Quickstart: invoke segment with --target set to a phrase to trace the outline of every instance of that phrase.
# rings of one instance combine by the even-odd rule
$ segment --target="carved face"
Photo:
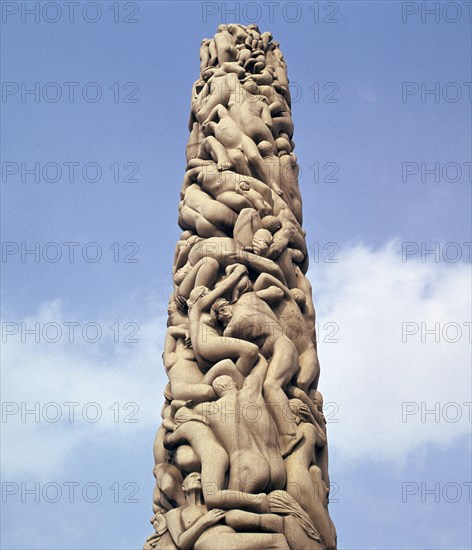
[[[186,407],[181,407],[175,414],[174,419],[175,423],[179,426],[184,423],[191,421],[193,417],[193,413]]]
[[[188,297],[187,303],[189,310],[190,310],[197,301],[204,296],[206,295],[211,291],[206,287],[202,286],[198,286],[193,289],[190,294],[189,299]]]
[[[252,94],[258,94],[259,90],[259,89],[256,83],[252,79],[248,79],[248,81],[243,84],[243,89],[249,93]]]
[[[201,489],[201,477],[199,473],[197,472],[193,472],[188,475],[185,479],[183,483],[182,488],[184,492],[188,493],[190,490]]]
[[[233,315],[232,312],[232,307],[228,304],[224,304],[219,307],[217,311],[217,318],[220,323],[225,327],[228,325],[231,320]]]
[[[235,382],[229,375],[223,375],[216,378],[213,383],[213,387],[218,397],[220,397],[226,392],[233,392],[237,391],[237,387]]]
[[[183,266],[185,267],[180,268],[175,272],[174,277],[174,281],[176,285],[180,285],[189,271],[190,271],[191,267],[190,265]]]
[[[290,410],[294,416],[295,420],[295,422],[297,425],[300,423],[301,419],[300,411],[302,406],[303,406],[303,402],[300,400],[296,398],[289,400],[289,406]]]

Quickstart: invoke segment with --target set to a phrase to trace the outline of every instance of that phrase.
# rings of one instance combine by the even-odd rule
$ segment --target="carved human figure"
[[[217,280],[220,268],[218,262],[212,258],[203,258],[193,265],[188,261],[183,267],[176,270],[173,277],[175,290],[173,298],[181,304],[183,298],[187,301],[192,290],[197,286],[203,286],[211,288]]]
[[[283,272],[277,264],[272,260],[258,255],[244,249],[244,243],[236,239],[215,237],[213,237],[197,242],[188,252],[187,260],[191,266],[195,265],[203,258],[214,258],[218,263],[221,270],[225,269],[237,263],[243,264],[249,270],[257,274],[264,272],[268,272],[285,284],[286,281]]]
[[[207,422],[228,453],[230,462],[228,490],[218,495],[212,495],[212,502],[219,507],[233,507],[233,494],[245,493],[260,494],[250,499],[254,511],[268,511],[267,493],[273,490],[283,488],[286,480],[285,469],[278,444],[277,431],[273,420],[262,393],[263,384],[267,374],[268,362],[264,357],[260,356],[257,364],[246,378],[241,389],[238,389],[233,378],[229,376],[220,376],[214,380],[213,387],[218,397],[214,403],[202,403],[193,410]]]
[[[318,443],[315,448],[315,464],[319,467],[323,481],[328,489],[330,489],[330,482],[328,470],[328,456],[327,435],[326,424],[327,422],[323,412],[323,396],[317,389],[313,394],[313,401],[317,407],[312,414],[312,418],[314,419],[316,427],[323,433],[318,439]]]
[[[188,164],[192,159],[198,158],[200,151],[201,153],[202,143],[205,137],[201,131],[200,125],[195,121],[192,120],[191,124],[190,135],[186,145],[186,160]]]
[[[273,65],[275,68],[278,83],[282,86],[286,87],[287,91],[287,100],[289,107],[291,102],[290,100],[289,83],[287,75],[287,68],[285,60],[283,55],[279,47],[279,42],[273,41],[268,47],[266,51],[266,55],[267,63]]]
[[[210,313],[210,309],[216,300],[227,294],[247,271],[244,265],[237,264],[226,279],[213,290],[203,286],[197,287],[192,291],[188,300],[189,316],[190,323],[189,327],[192,346],[198,363],[201,369],[209,370],[214,364],[223,359],[232,359],[235,363],[237,369],[245,376],[249,373],[257,360],[258,352],[258,346],[248,341],[241,342],[235,338],[223,336],[217,324]]]
[[[260,31],[257,25],[258,24],[252,23],[246,27],[247,32],[250,36],[250,38],[252,41],[252,47],[254,50],[259,49],[262,47],[262,39]]]
[[[156,482],[153,494],[153,510],[156,514],[160,509],[168,510],[175,506],[183,504],[183,495],[181,490],[182,478],[181,473],[172,462],[172,455],[164,446],[164,441],[167,430],[166,426],[172,415],[172,404],[173,400],[170,388],[170,384],[168,384],[164,393],[165,400],[161,412],[161,416],[163,422],[156,434],[153,447],[153,452],[155,465],[153,471]]]
[[[173,326],[184,326],[188,327],[189,322],[188,317],[186,313],[186,303],[185,307],[171,296],[171,298],[167,310],[168,315],[167,324],[168,327]]]
[[[158,510],[153,516],[150,521],[154,528],[155,533],[147,538],[146,542],[142,550],[178,550],[172,539],[167,527],[166,517],[162,510]]]
[[[201,236],[195,235],[193,231],[187,230],[180,235],[179,241],[177,241],[174,253],[174,257],[173,274],[187,263],[189,254],[192,248],[195,244],[204,240]]]
[[[307,406],[298,399],[291,399],[290,404],[291,411],[295,415],[299,430],[303,433],[304,437],[285,460],[287,472],[287,491],[299,502],[303,509],[307,511],[320,535],[327,550],[334,550],[336,546],[336,532],[327,510],[327,495],[328,489],[323,481],[320,467],[315,462],[315,448],[325,448],[327,443],[325,434],[311,414]]]
[[[211,385],[204,383],[204,374],[198,367],[193,350],[189,347],[190,341],[190,336],[188,328],[180,326],[176,327],[169,327],[167,331],[163,356],[163,360],[165,368],[170,381],[172,393],[174,398],[195,403],[208,401],[214,399],[216,396]]]
[[[229,525],[223,523],[226,512],[215,507],[209,511],[202,498],[202,481],[200,475],[195,472],[188,475],[184,480],[183,489],[186,496],[186,505],[167,512],[166,517],[167,526],[174,542],[180,550],[220,550],[224,548],[239,550],[290,550],[285,537],[280,533],[258,533],[250,532],[246,533],[238,532]]]
[[[279,160],[281,176],[280,183],[282,190],[290,208],[299,224],[301,225],[303,220],[303,216],[301,199],[298,182],[298,166],[296,156],[290,152],[291,145],[287,139],[279,137],[276,141],[277,147],[279,151]]]
[[[203,373],[199,368],[192,349],[189,330],[185,327],[179,327],[169,327],[167,331],[163,360],[170,383],[172,393],[175,399],[190,404],[195,405],[199,403],[216,399],[216,395],[211,385],[215,378],[224,374],[235,376],[237,384],[242,385],[243,379],[230,359],[224,359],[213,366],[211,372]]]
[[[220,65],[224,63],[224,62],[233,61],[237,58],[236,41],[234,36],[229,32],[229,26],[224,24],[218,26],[217,32],[214,37],[215,44],[217,53],[217,58]]]
[[[225,169],[234,168],[238,173],[249,176],[253,175],[251,169],[256,177],[265,182],[272,188],[279,190],[268,169],[254,140],[242,131],[239,125],[231,116],[226,108],[222,105],[218,105],[207,120],[202,126],[202,132],[207,138],[205,146],[218,165]],[[274,150],[271,144],[267,142],[272,151]]]
[[[179,206],[179,225],[184,229],[191,229],[196,231],[202,237],[225,236],[231,233],[237,218],[236,213],[225,205],[215,200],[201,189],[198,184],[192,184],[187,189],[184,197]]]
[[[218,92],[213,94],[213,96],[197,113],[197,118],[203,125],[207,122],[211,121],[215,121],[222,116],[222,112],[219,111],[219,107],[226,107],[230,115],[244,133],[257,143],[263,140],[268,140],[275,149],[275,143],[270,130],[272,126],[272,119],[269,105],[265,96],[261,95],[255,95],[249,92],[254,89],[241,84],[237,76],[233,73],[229,73],[218,82]]]
[[[247,31],[245,26],[244,26],[240,24],[230,24],[228,27],[229,32],[235,37],[236,43],[238,45],[240,45],[244,43],[250,35]]]
[[[201,286],[211,288],[219,275],[220,268],[219,264],[214,258],[208,257],[204,257],[193,266],[189,262],[182,268],[176,271],[174,275],[175,290],[174,295],[176,302],[181,302],[183,298],[187,301],[193,289]],[[252,284],[247,274],[244,274],[233,288],[231,292],[231,303],[235,302],[242,293],[252,289]]]
[[[293,137],[294,129],[290,110],[287,105],[285,99],[283,103],[279,103],[279,105],[272,105],[271,113],[273,117],[272,124],[272,133],[275,139],[279,138],[281,134],[287,135],[290,139]]]
[[[236,508],[228,511],[218,508],[210,508],[204,503],[201,476],[196,472],[192,472],[185,479],[183,485],[186,501],[184,505],[169,512],[165,516],[167,527],[173,539],[180,549],[189,548],[208,550],[218,550],[225,548],[251,550],[281,548],[288,550],[321,550],[320,538],[310,518],[294,499],[286,491],[277,490],[267,495],[267,512],[263,513],[250,512]]]
[[[295,377],[296,385],[307,394],[310,389],[316,389],[319,377],[320,370],[317,352],[311,334],[299,305],[300,297],[296,289],[290,290],[274,277],[268,274],[261,274],[253,286],[254,291],[264,290],[272,309],[283,328],[285,335],[293,341],[299,355],[299,369]],[[294,298],[298,296],[298,301]]]
[[[305,233],[301,228],[291,209],[283,199],[275,194],[273,194],[273,199],[274,203],[273,210],[273,214],[278,218],[281,223],[281,227],[274,235],[274,243],[271,249],[270,257],[274,259],[278,257],[288,247],[300,252],[302,256],[296,255],[294,258],[295,262],[300,265],[301,272],[306,273],[308,266],[308,253],[305,238]],[[289,285],[292,289],[296,284],[295,278],[292,274],[290,277],[291,281]],[[296,269],[292,266],[291,273]]]
[[[203,483],[203,492],[206,498],[210,494],[216,490],[224,487],[225,480],[225,476],[229,463],[228,455],[212,431],[207,424],[197,417],[186,407],[182,407],[176,412],[174,420],[175,424],[174,431],[166,435],[164,444],[168,449],[173,450],[181,444],[189,444],[196,456],[201,466],[201,476]]]
[[[257,255],[275,261],[279,266],[288,287],[293,288],[297,287],[297,280],[295,272],[295,265],[299,264],[305,270],[307,265],[307,253],[306,244],[299,227],[288,207],[274,192],[274,211],[278,212],[276,216],[267,215],[262,219],[254,209],[244,209],[240,212],[234,227],[234,237],[244,244],[245,250],[252,252]],[[283,207],[279,204],[279,200],[283,203]],[[261,229],[267,230],[261,233]]]
[[[245,71],[240,62],[226,62],[218,68],[212,67],[206,70],[203,76],[206,81],[202,80],[203,85],[199,89],[200,81],[196,81],[194,86],[198,93],[194,93],[191,106],[191,110],[189,122],[197,122],[202,124],[216,105],[220,104],[227,106],[231,97],[238,98],[243,91],[240,79],[245,77]]]
[[[273,37],[272,34],[268,31],[266,31],[261,34],[262,44],[262,49],[265,51],[267,48],[270,41],[271,41]]]
[[[241,66],[245,66],[246,62],[252,57],[252,49],[249,45],[244,43],[245,44],[239,44],[236,46],[238,53],[237,61],[243,65]]]
[[[200,54],[200,72],[202,73],[207,67],[215,65],[217,61],[217,51],[214,39],[204,38],[201,43]]]
[[[244,84],[244,89],[253,94],[260,93],[251,85],[250,87],[245,84],[251,82],[260,86],[264,86],[268,87],[272,85],[276,76],[274,67],[271,65],[265,65],[259,72],[255,72],[251,74],[246,76],[243,80]]]
[[[244,81],[243,88],[245,92],[253,95],[254,96],[263,95],[267,100],[272,118],[282,112],[290,114],[290,110],[284,97],[285,91],[284,89],[277,85],[271,85],[257,84],[256,80],[260,82],[262,79],[262,75],[253,75],[251,74],[243,79]],[[275,138],[279,136],[274,135],[274,130],[273,126],[274,120],[272,120],[272,132]],[[269,66],[267,70],[271,73],[271,66]]]
[[[181,486],[183,478],[179,469],[173,464],[169,462],[162,462],[154,466],[153,470],[153,474],[156,479],[156,484],[153,497],[154,511],[160,508],[167,510],[183,504],[183,494],[181,490]]]
[[[211,165],[204,165],[191,168],[185,173],[181,194],[182,199],[187,189],[194,183],[198,183],[204,191],[229,208],[238,213],[244,208],[254,208],[263,216],[269,214],[272,210],[271,206],[264,197],[266,197],[271,200],[268,186],[262,182],[249,176],[243,176],[228,170],[218,172],[216,162]]]
[[[262,95],[255,95],[248,93],[243,84],[242,88],[243,92],[238,98],[231,97],[228,103],[228,110],[230,115],[238,124],[241,129],[256,143],[264,140],[269,142],[275,148],[275,142],[271,130],[273,124],[269,105],[266,97]],[[211,112],[207,119],[211,120],[212,115]]]
[[[299,266],[295,266],[295,272],[297,283],[297,287],[304,296],[304,302],[298,301],[299,305],[303,314],[316,349],[317,346],[316,325],[316,315],[313,303],[312,290],[312,286],[308,278],[304,275]]]
[[[288,455],[299,439],[295,425],[288,408],[288,399],[283,389],[290,381],[299,369],[299,357],[295,344],[286,335],[282,326],[269,305],[273,299],[273,291],[264,289],[243,294],[235,304],[231,305],[224,299],[215,300],[212,306],[212,314],[215,321],[225,328],[223,337],[240,339],[241,343],[256,342],[262,355],[269,360],[269,366],[263,384],[264,397],[267,403],[272,405],[272,412],[279,435],[279,443],[282,456]]]

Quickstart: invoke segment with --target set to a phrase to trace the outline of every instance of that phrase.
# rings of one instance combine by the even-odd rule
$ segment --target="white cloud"
[[[402,262],[400,242],[392,241],[376,251],[361,245],[340,250],[338,263],[312,264],[309,274],[313,284],[319,329],[321,373],[320,388],[327,402],[335,402],[340,410],[334,415],[334,406],[327,411],[340,422],[329,424],[330,444],[335,453],[341,453],[342,459],[404,459],[413,448],[426,443],[449,445],[458,437],[470,433],[469,407],[462,403],[471,401],[470,330],[471,297],[470,265],[462,263],[453,264],[415,261]],[[324,328],[329,321],[339,325],[338,343],[328,343],[331,327]],[[433,335],[425,334],[424,330],[433,328],[439,322],[439,343]],[[402,323],[411,323],[407,329],[413,333],[418,327],[418,334],[402,335]],[[425,415],[426,410],[436,408],[438,414]],[[405,412],[417,413],[406,416],[402,423],[402,406]]]
[[[139,343],[123,343],[123,339],[133,331],[133,327],[123,328],[129,319],[82,320],[72,312],[66,312],[59,301],[42,305],[36,314],[17,322],[19,330],[17,334],[5,336],[7,341],[3,343],[2,406],[2,467],[5,478],[27,473],[40,479],[47,479],[53,472],[57,477],[72,452],[92,438],[117,437],[123,434],[135,434],[139,431],[151,432],[158,427],[165,378],[161,358],[167,318],[161,315],[139,325],[139,330],[133,337],[139,339]],[[97,343],[92,343],[83,338],[82,330],[87,322],[97,323],[102,331],[102,339]],[[33,335],[26,334],[21,342],[21,321],[29,330],[39,321],[40,343],[35,343]],[[63,331],[60,339],[55,344],[44,340],[54,340],[56,333],[52,324],[47,332],[42,331],[48,323],[57,323]],[[74,343],[68,341],[69,334],[66,323],[73,321],[81,324],[75,329]],[[27,414],[22,422],[22,410],[36,410],[39,415]],[[96,331],[91,326],[86,338],[93,339]],[[108,329],[114,324],[119,327],[120,333]],[[2,323],[11,322],[12,315]],[[119,342],[114,344],[115,334]],[[77,406],[64,404],[75,402]],[[58,422],[47,421],[59,418]],[[152,438],[148,446],[152,449]]]

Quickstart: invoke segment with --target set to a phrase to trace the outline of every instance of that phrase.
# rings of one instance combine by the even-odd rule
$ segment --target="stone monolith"
[[[193,85],[185,170],[178,209],[178,223],[183,231],[176,245],[163,362],[169,381],[164,393],[161,423],[154,442],[153,534],[147,540],[143,549],[187,550],[260,549],[336,549],[336,532],[328,512],[329,481],[327,439],[322,397],[317,388],[320,373],[311,286],[306,276],[308,259],[294,146],[289,83],[283,54],[269,32],[261,33],[256,25],[220,25],[214,38],[202,40],[200,51],[200,77]]]

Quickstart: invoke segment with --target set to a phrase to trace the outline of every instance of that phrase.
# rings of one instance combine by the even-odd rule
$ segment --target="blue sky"
[[[434,549],[471,548],[470,499],[471,24],[465,3],[427,15],[435,2],[274,2],[272,17],[266,4],[235,2],[80,2],[72,17],[65,1],[45,10],[42,2],[37,16],[24,13],[34,2],[2,2],[2,318],[3,318],[2,530],[3,549],[136,549],[150,532],[152,488],[152,441],[158,424],[164,384],[161,361],[173,250],[180,231],[176,221],[184,167],[191,85],[198,76],[198,49],[202,38],[212,36],[221,22],[236,20],[223,10],[233,5],[242,24],[254,16],[261,30],[270,30],[285,52],[293,96],[296,152],[302,173],[300,183],[304,203],[304,226],[313,252],[310,274],[318,313],[322,373],[319,387],[332,407],[332,422],[329,424],[331,477],[340,487],[330,510],[338,529],[339,548]],[[63,496],[52,503],[55,484],[36,503],[33,496],[22,495],[21,483],[59,484]],[[103,491],[96,503],[81,491],[88,482]],[[21,420],[21,410],[39,403],[39,421],[32,414]],[[99,403],[102,416],[96,423],[83,418]],[[64,482],[79,483],[71,503]],[[72,422],[64,402],[78,402]],[[44,417],[52,417],[58,402],[62,416],[56,423]],[[439,502],[423,490],[438,487]],[[32,174],[23,172],[39,164],[38,182]],[[424,331],[438,323],[437,339]],[[24,332],[39,323],[39,337]]]

